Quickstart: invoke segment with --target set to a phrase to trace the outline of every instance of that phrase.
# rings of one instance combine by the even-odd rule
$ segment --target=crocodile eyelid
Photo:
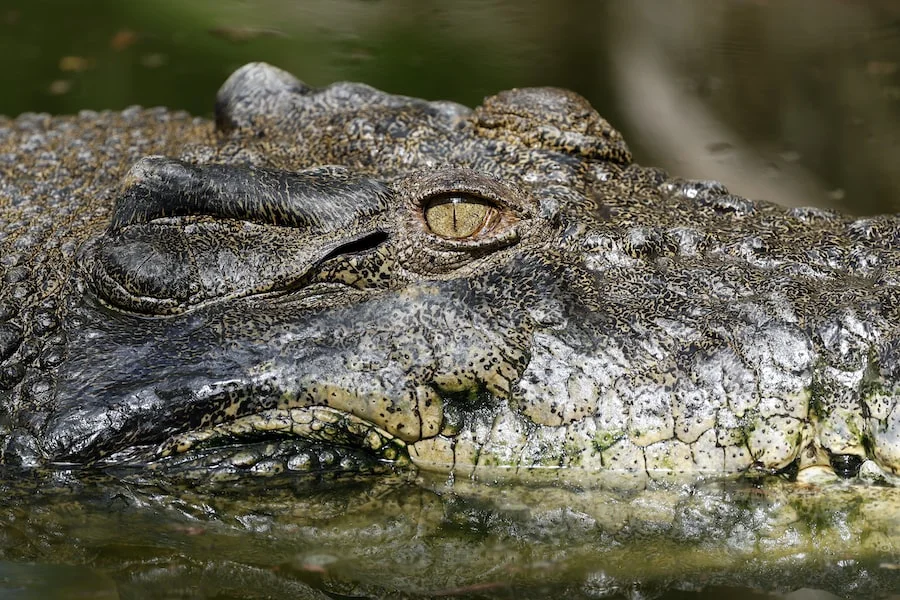
[[[443,197],[464,196],[495,205],[499,210],[511,212],[520,218],[526,218],[530,216],[524,196],[519,190],[509,183],[496,178],[486,173],[464,168],[447,168],[413,173],[398,185],[398,190],[414,209],[420,209],[429,203]]]
[[[495,207],[500,210],[509,210],[516,211],[516,207],[508,201],[505,197],[490,186],[478,185],[478,182],[460,182],[460,184],[436,188],[424,194],[411,198],[413,205],[421,209],[443,200],[455,197],[470,200],[474,203],[481,202]]]

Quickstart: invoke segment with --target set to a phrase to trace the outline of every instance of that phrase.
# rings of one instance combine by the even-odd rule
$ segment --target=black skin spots
[[[844,454],[832,454],[830,457],[830,462],[836,474],[840,477],[846,479],[856,477],[865,458],[856,455]]]

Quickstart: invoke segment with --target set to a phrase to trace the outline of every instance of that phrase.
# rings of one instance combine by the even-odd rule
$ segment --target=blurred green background
[[[309,83],[322,86],[337,80],[358,80],[397,93],[476,104],[486,95],[514,86],[555,85],[580,91],[626,136],[639,162],[661,166],[681,176],[721,179],[736,193],[796,205],[834,206],[858,214],[900,210],[900,3],[893,0],[496,0],[308,0],[3,0],[0,7],[0,114],[14,115],[27,111],[70,113],[85,109],[162,105],[210,115],[216,90],[232,70],[249,61],[264,60],[290,71]]]

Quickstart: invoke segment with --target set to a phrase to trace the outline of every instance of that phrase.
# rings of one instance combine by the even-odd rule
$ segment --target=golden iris
[[[447,196],[432,201],[424,209],[426,223],[433,233],[446,238],[455,239],[462,239],[474,236],[484,229],[491,221],[497,210],[492,204],[478,198],[459,196]]]

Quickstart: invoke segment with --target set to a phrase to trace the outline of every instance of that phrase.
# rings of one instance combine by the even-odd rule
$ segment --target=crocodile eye
[[[442,237],[452,239],[463,239],[470,238],[485,230],[489,230],[498,220],[499,212],[493,203],[474,196],[466,195],[452,195],[435,198],[429,201],[424,207],[425,221],[432,232]]]

